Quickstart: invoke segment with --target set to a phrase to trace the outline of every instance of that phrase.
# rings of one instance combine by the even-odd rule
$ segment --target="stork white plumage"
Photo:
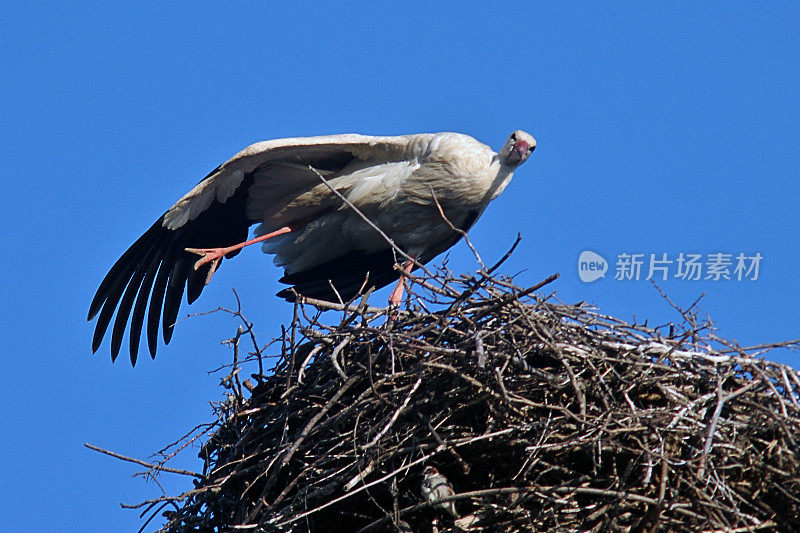
[[[410,257],[424,264],[456,243],[462,237],[449,224],[467,232],[488,205],[506,188],[516,168],[524,162],[537,145],[533,137],[522,131],[513,132],[499,153],[467,135],[449,132],[386,137],[349,134],[272,140],[252,144],[215,169],[167,211],[117,260],[101,283],[89,308],[89,321],[99,313],[93,340],[93,353],[98,349],[116,310],[111,342],[112,361],[118,355],[128,321],[131,363],[135,364],[146,313],[149,353],[155,358],[160,321],[165,344],[169,343],[184,290],[189,304],[195,301],[223,259],[234,257],[243,246],[262,241],[263,252],[275,255],[274,264],[285,268],[281,282],[292,285],[277,295],[291,301],[298,295],[335,301],[347,300],[368,286],[383,287],[399,277],[396,251],[365,217]],[[402,277],[391,299],[398,302],[402,293]],[[256,238],[247,241],[249,226],[257,224]],[[402,268],[408,271],[413,264],[405,260]]]

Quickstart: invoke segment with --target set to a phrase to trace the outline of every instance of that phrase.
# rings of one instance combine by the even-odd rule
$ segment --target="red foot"
[[[413,264],[412,260],[409,260],[402,264],[400,278],[389,298],[389,306],[398,306],[402,303],[405,287],[405,274],[411,271]]]
[[[293,228],[286,226],[272,232],[261,236],[229,247],[207,248],[185,248],[186,252],[192,253],[202,256],[194,265],[194,270],[198,270],[202,266],[207,263],[212,263],[204,284],[208,284],[224,256],[232,252],[253,244],[264,241],[277,236],[291,232]]]
[[[401,276],[389,298],[389,305],[395,306],[399,306],[401,304],[404,293],[405,285],[405,278]]]

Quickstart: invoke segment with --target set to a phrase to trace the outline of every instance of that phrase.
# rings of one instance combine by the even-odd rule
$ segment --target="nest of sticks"
[[[683,311],[683,321],[658,327],[628,323],[602,314],[587,305],[563,305],[539,291],[556,276],[525,290],[485,269],[472,276],[455,277],[443,268],[415,279],[407,311],[368,307],[365,299],[344,304],[305,302],[296,304],[293,323],[271,345],[260,345],[240,311],[232,311],[244,323],[230,343],[235,359],[223,381],[225,400],[215,404],[216,420],[197,427],[179,443],[161,451],[161,462],[147,465],[149,475],[169,471],[195,476],[195,487],[181,495],[159,497],[137,505],[144,517],[166,516],[162,531],[417,531],[800,531],[800,374],[791,368],[758,357],[775,346],[742,347],[716,337],[711,323],[697,321],[696,306]],[[421,496],[422,471],[433,465],[452,483],[457,519]],[[199,449],[203,472],[194,473],[168,468],[167,460],[190,444]],[[258,370],[245,380],[241,369],[258,364]],[[276,362],[271,372],[263,372],[269,358]]]

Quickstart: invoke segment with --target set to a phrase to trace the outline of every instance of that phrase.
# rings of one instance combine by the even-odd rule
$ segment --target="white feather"
[[[202,181],[177,202],[165,215],[162,223],[164,227],[172,230],[177,229],[198,216],[209,207],[214,200],[224,203],[235,191],[239,186],[244,178],[244,173],[239,168],[229,172],[219,171],[214,175]]]

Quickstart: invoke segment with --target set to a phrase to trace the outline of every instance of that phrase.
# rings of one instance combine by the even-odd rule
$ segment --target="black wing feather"
[[[173,259],[168,251],[161,263],[154,285],[148,313],[148,323],[147,327],[148,343],[151,358],[155,358],[156,350],[158,342],[158,331],[164,297]]]
[[[116,271],[117,277],[107,286],[103,296],[99,301],[103,301],[102,306],[95,329],[92,345],[93,353],[97,350],[104,336],[109,325],[115,309],[130,278],[135,269],[136,262],[132,261]],[[99,299],[96,294],[95,299]]]
[[[182,255],[173,265],[168,282],[164,300],[162,323],[162,332],[165,345],[170,343],[174,329],[175,320],[176,320],[188,275],[189,262],[191,258]]]
[[[139,290],[131,320],[131,328],[129,338],[130,355],[132,366],[135,366],[137,358],[141,332],[148,300],[155,278],[158,268],[161,264],[161,260],[155,260],[150,262],[146,274]]]
[[[189,275],[187,281],[187,303],[192,304],[200,295],[205,286],[206,278],[211,265],[207,263],[201,266],[198,270],[190,269]]]
[[[126,273],[135,267],[140,257],[148,247],[158,230],[156,224],[136,240],[130,247],[114,264],[104,278],[98,288],[90,306],[87,320],[91,320],[94,317],[104,304],[111,292],[110,287],[121,279],[126,277]]]
[[[147,322],[148,346],[152,357],[155,357],[159,324],[161,320],[164,343],[169,343],[184,291],[188,287],[187,298],[190,304],[199,296],[203,289],[209,266],[205,266],[195,271],[193,265],[199,257],[184,250],[188,247],[195,248],[225,247],[246,240],[249,226],[254,222],[246,219],[245,208],[247,191],[252,183],[252,176],[247,176],[234,194],[224,203],[215,201],[195,219],[172,231],[163,226],[164,215],[122,255],[102,281],[89,309],[89,320],[100,312],[94,335],[92,347],[94,353],[99,348],[115,310],[117,315],[112,334],[111,352],[113,361],[119,353],[126,324],[130,322],[130,338],[131,362],[135,365],[148,299]]]
[[[393,249],[389,248],[377,252],[367,253],[360,251],[352,251],[332,260],[298,273],[284,275],[279,281],[294,286],[290,289],[281,290],[277,295],[289,301],[293,301],[295,292],[308,297],[331,301],[338,301],[339,297],[346,301],[357,295],[362,286],[380,288],[399,278],[399,272],[394,268],[395,254]]]
[[[137,293],[140,289],[141,283],[155,252],[156,252],[158,243],[156,241],[148,252],[143,261],[137,268],[131,277],[118,308],[112,332],[111,353],[112,361],[114,361],[118,355],[120,350],[126,325]]]

